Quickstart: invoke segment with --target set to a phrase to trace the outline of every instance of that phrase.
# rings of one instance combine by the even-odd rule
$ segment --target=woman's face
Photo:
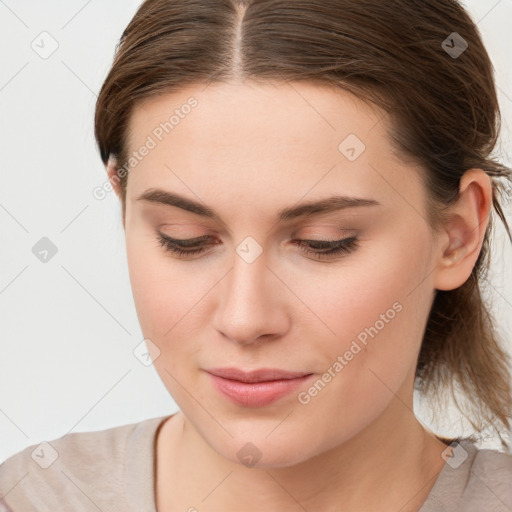
[[[436,242],[426,223],[426,194],[418,169],[400,160],[392,150],[383,114],[347,93],[303,83],[288,85],[248,85],[218,84],[195,86],[147,100],[137,106],[130,120],[129,151],[134,154],[127,184],[125,227],[129,273],[142,334],[149,339],[157,372],[189,422],[214,450],[231,461],[264,466],[291,466],[365,434],[388,436],[412,417],[413,378],[420,345],[433,297]],[[262,384],[245,384],[211,376],[210,370],[232,367],[247,372],[257,369],[275,369],[307,375],[299,379]],[[183,240],[202,238],[184,251],[197,251],[182,256],[160,241],[160,237]],[[339,253],[327,254],[329,247],[318,242],[345,240]]]

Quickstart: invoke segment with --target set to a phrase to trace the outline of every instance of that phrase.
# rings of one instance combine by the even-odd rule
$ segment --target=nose
[[[275,271],[269,267],[265,253],[261,253],[254,261],[250,262],[236,254],[233,260],[233,266],[218,288],[218,306],[214,317],[216,329],[228,339],[242,345],[249,345],[264,339],[268,340],[280,337],[288,330],[290,318],[285,300],[289,299],[290,292],[286,293],[286,287],[276,275]]]

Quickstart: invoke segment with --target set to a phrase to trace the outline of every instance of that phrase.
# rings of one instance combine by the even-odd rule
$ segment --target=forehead
[[[368,104],[345,91],[310,83],[274,84],[257,84],[246,82],[240,84],[216,84],[192,86],[141,101],[133,110],[129,124],[128,146],[130,154],[146,145],[152,147],[130,172],[127,197],[139,194],[149,186],[192,192],[199,197],[210,197],[213,190],[217,196],[238,191],[238,197],[261,202],[263,193],[274,204],[281,197],[286,199],[285,205],[308,194],[310,199],[335,190],[348,195],[374,195],[383,198],[391,192],[386,182],[404,186],[411,181],[411,165],[405,166],[392,148],[388,132],[389,126],[382,110]]]
[[[375,106],[369,105],[346,91],[312,83],[273,83],[257,84],[247,81],[241,84],[223,83],[192,85],[176,91],[147,98],[136,104],[130,119],[128,142],[130,146],[136,146],[141,137],[158,129],[159,123],[168,121],[175,114],[172,122],[172,135],[201,138],[195,142],[205,145],[214,138],[218,150],[233,146],[233,142],[244,143],[244,149],[255,146],[256,142],[268,145],[300,145],[309,140],[308,149],[329,144],[345,134],[352,133],[368,140],[369,133],[383,117],[383,112]],[[377,138],[381,130],[376,130],[372,137]],[[164,138],[171,133],[163,132]]]

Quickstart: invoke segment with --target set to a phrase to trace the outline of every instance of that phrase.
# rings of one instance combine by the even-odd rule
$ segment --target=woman
[[[476,449],[473,438],[444,439],[424,426],[413,413],[414,388],[441,407],[448,399],[440,393],[456,386],[471,405],[456,403],[478,432],[490,427],[499,434],[510,429],[511,393],[508,360],[479,291],[489,262],[490,233],[496,212],[509,231],[499,199],[512,172],[491,156],[498,134],[499,111],[490,61],[473,21],[456,1],[282,0],[145,0],[126,29],[96,104],[95,132],[101,157],[121,205],[131,284],[150,359],[180,409],[179,413],[97,432],[75,433],[24,450],[0,465],[0,491],[6,510],[211,511],[449,511],[512,510],[512,456],[497,451]]]

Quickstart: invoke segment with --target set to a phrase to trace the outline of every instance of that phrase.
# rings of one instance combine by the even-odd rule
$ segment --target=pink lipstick
[[[299,372],[293,372],[277,369],[265,368],[249,371],[245,371],[233,367],[229,368],[215,368],[206,370],[210,377],[216,389],[235,404],[248,407],[261,407],[276,401],[295,390],[312,377],[313,373]]]

